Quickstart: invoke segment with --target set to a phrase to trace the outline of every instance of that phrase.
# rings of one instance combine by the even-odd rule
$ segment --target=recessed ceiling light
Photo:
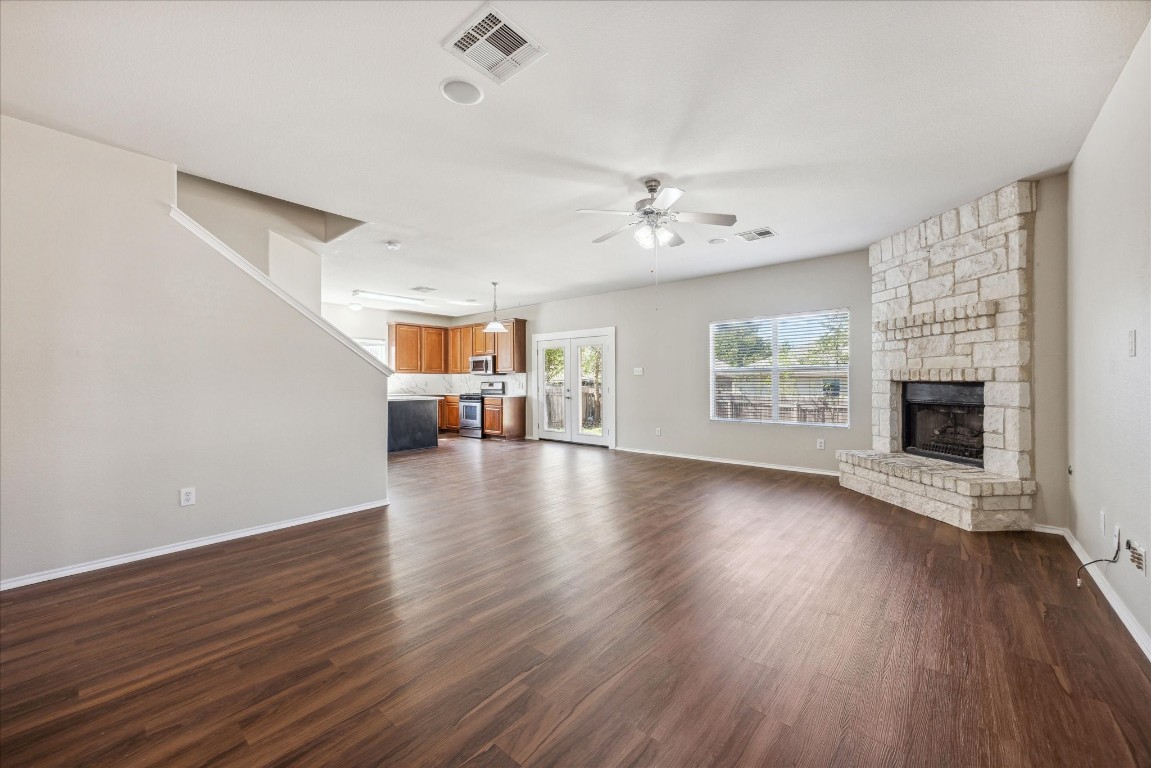
[[[352,302],[347,305],[347,307],[350,311],[357,312],[363,309],[363,304],[358,302]]]
[[[466,81],[453,78],[448,78],[441,82],[440,87],[442,95],[451,102],[462,105],[475,105],[484,99],[483,91],[477,86]]]
[[[719,245],[727,242],[727,238],[720,237],[716,238],[709,239],[709,244],[715,245]]]

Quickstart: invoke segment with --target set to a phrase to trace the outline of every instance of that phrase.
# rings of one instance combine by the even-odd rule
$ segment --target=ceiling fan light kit
[[[736,222],[736,216],[731,214],[681,212],[669,210],[684,194],[683,190],[673,187],[660,188],[661,182],[656,179],[647,179],[644,184],[650,196],[636,202],[633,212],[623,211],[591,209],[579,209],[579,213],[598,213],[631,216],[634,220],[595,239],[593,243],[603,242],[626,230],[633,229],[633,235],[639,245],[646,249],[654,248],[657,244],[675,247],[684,244],[684,240],[671,225],[678,222],[731,226]]]

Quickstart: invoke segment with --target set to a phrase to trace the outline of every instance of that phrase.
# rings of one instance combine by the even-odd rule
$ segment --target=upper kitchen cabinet
[[[448,365],[450,373],[470,373],[470,358],[474,353],[474,340],[475,328],[471,325],[448,328],[449,340]]]
[[[389,323],[389,336],[388,341],[390,362],[396,373],[420,373],[422,360],[421,349],[421,326],[397,323]]]
[[[420,326],[421,348],[420,352],[421,364],[421,373],[446,373],[448,369],[448,333],[445,327]]]
[[[489,334],[495,337],[495,372],[500,373],[525,373],[527,369],[526,352],[526,321],[519,319],[501,320],[508,331],[504,333]]]
[[[496,343],[495,338],[496,334],[484,332],[485,323],[481,323],[472,326],[473,334],[473,345],[471,354],[476,356],[489,355],[494,355],[496,352]]]

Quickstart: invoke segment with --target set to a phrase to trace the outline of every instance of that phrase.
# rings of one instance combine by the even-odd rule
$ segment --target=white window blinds
[[[848,360],[849,314],[844,310],[711,323],[711,419],[718,420],[847,426],[848,422]]]

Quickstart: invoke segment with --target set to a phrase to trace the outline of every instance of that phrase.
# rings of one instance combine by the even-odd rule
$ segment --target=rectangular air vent
[[[503,83],[546,54],[545,50],[520,28],[512,26],[503,14],[489,4],[445,41],[444,48],[482,72],[496,82]]]
[[[436,291],[437,289],[432,287],[424,286],[417,286],[410,289],[411,291],[419,293],[428,293]]]
[[[775,236],[776,234],[773,230],[767,227],[762,227],[739,233],[735,235],[747,241],[752,241],[759,240]]]

